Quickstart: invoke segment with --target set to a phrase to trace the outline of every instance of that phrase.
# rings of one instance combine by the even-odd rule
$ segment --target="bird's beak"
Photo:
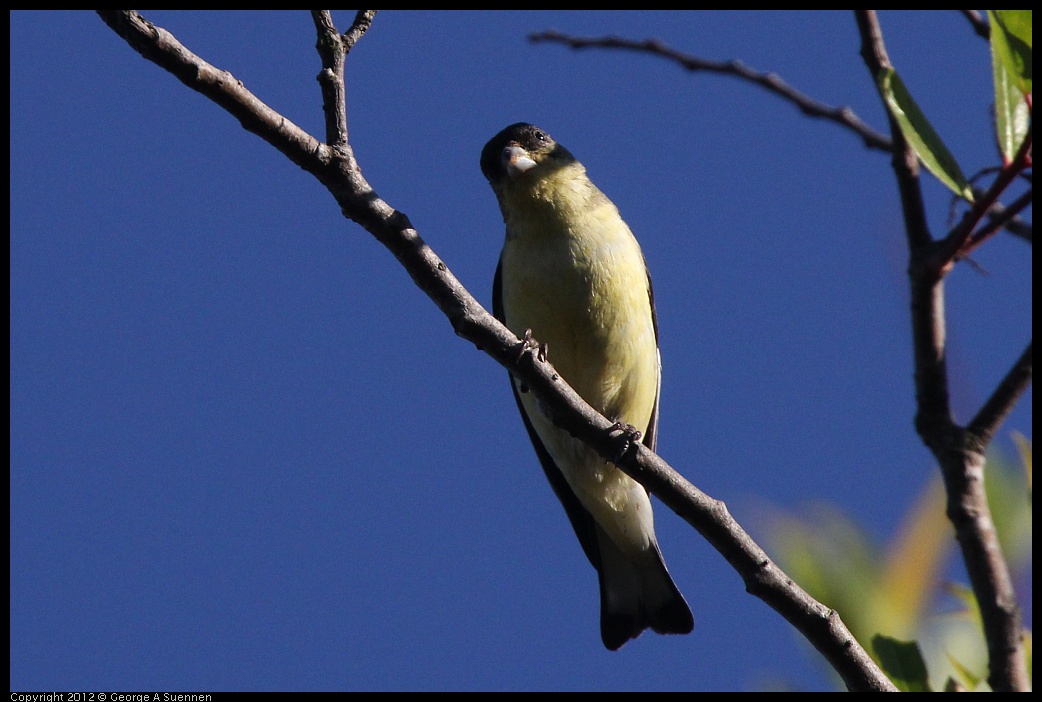
[[[526,150],[515,144],[507,145],[503,150],[501,157],[504,168],[510,177],[514,178],[536,166],[536,162],[531,158]]]

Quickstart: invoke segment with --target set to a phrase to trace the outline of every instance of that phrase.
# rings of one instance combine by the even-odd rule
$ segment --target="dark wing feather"
[[[652,451],[656,451],[657,441],[657,434],[659,411],[659,402],[661,390],[661,364],[659,363],[658,381],[656,391],[654,407],[646,430],[643,439],[642,443]],[[651,283],[650,273],[647,273],[647,282],[650,307],[655,338],[657,348],[659,341],[659,334],[657,318],[652,282]],[[645,268],[647,272],[646,260],[645,262]]]

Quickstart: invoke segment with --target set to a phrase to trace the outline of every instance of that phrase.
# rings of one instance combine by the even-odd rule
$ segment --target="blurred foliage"
[[[950,689],[987,690],[987,652],[977,606],[955,547],[954,532],[945,514],[945,498],[940,476],[935,474],[911,504],[900,527],[888,542],[878,543],[867,531],[830,505],[816,505],[802,515],[776,515],[768,531],[772,550],[782,568],[812,596],[837,611],[856,638],[862,642],[902,689],[931,689],[930,682]],[[985,464],[985,486],[998,535],[1012,572],[1025,619],[1029,673],[1031,668],[1031,568],[1032,564],[1031,443],[1023,437],[1017,437],[1021,460],[1017,461],[992,453]]]

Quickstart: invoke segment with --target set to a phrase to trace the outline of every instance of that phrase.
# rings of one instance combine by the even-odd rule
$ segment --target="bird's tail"
[[[656,543],[639,561],[626,556],[598,527],[600,546],[601,634],[604,645],[610,650],[616,650],[629,640],[638,637],[647,627],[660,634],[686,634],[692,632],[694,623],[690,608],[669,574]]]

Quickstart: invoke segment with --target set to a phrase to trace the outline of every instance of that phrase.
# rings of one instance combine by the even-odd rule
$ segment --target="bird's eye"
[[[540,130],[536,130],[534,134],[536,139],[542,142],[546,142],[548,139],[548,135],[544,132]]]

